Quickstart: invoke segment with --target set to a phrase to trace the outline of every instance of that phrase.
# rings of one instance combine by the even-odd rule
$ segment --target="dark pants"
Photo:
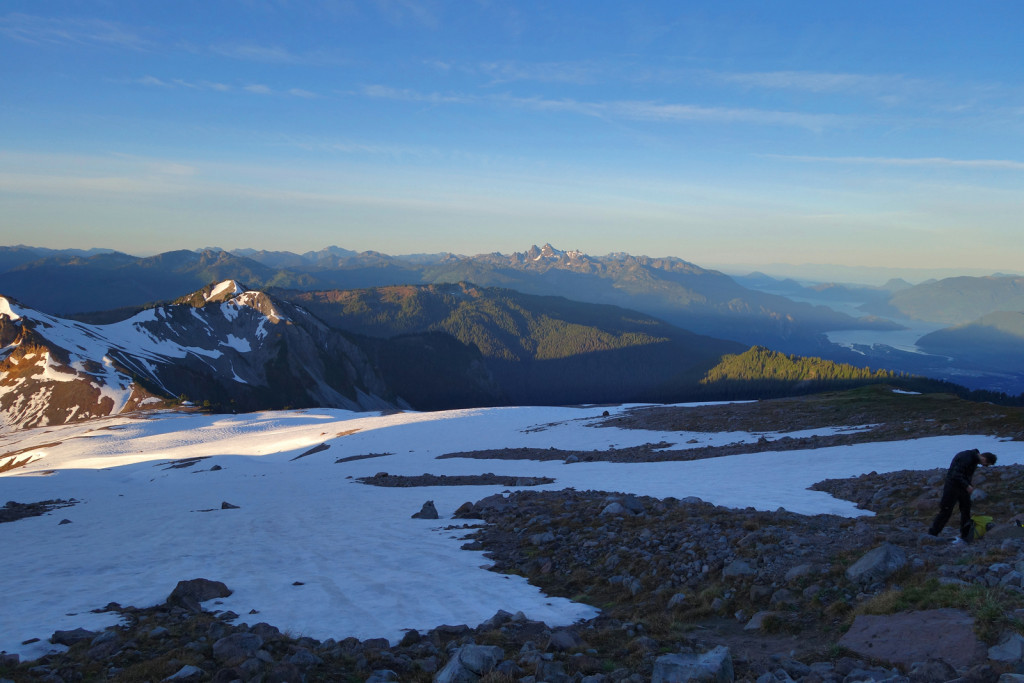
[[[937,536],[949,520],[955,505],[959,505],[960,517],[960,537],[969,540],[969,531],[972,524],[971,517],[971,501],[970,494],[965,487],[946,481],[941,499],[939,512],[936,516],[930,528],[928,533]]]

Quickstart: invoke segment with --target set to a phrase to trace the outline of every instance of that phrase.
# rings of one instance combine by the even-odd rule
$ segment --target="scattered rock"
[[[464,645],[453,654],[446,665],[433,678],[433,683],[475,683],[483,676],[493,670],[501,660],[504,654],[502,648],[495,646]]]
[[[78,628],[73,630],[58,630],[50,638],[51,643],[68,646],[76,645],[76,643],[95,638],[99,634],[82,628]]]
[[[681,683],[687,681],[730,682],[734,680],[733,662],[729,649],[720,646],[702,654],[670,654],[659,657],[655,662],[651,683]]]
[[[230,596],[232,592],[223,582],[213,581],[202,578],[180,581],[166,600],[166,605],[180,607],[192,612],[198,612],[202,611],[201,603],[211,599]]]
[[[421,519],[438,519],[439,517],[438,513],[433,501],[426,501],[419,512],[413,514],[411,517]]]
[[[906,565],[907,561],[906,552],[900,547],[890,543],[885,543],[868,552],[846,570],[846,576],[850,581],[868,584],[884,580]]]

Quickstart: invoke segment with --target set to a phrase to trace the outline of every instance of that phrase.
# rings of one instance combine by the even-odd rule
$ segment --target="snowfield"
[[[246,622],[266,621],[297,636],[401,639],[404,629],[427,630],[442,624],[479,624],[501,608],[558,626],[595,615],[594,607],[544,595],[520,577],[491,573],[483,553],[461,550],[466,530],[445,528],[468,521],[449,519],[458,506],[508,489],[500,486],[372,487],[355,481],[382,471],[399,475],[483,474],[554,478],[554,483],[536,489],[603,490],[661,497],[697,496],[713,504],[812,514],[864,515],[853,504],[806,488],[823,479],[897,470],[946,467],[955,452],[973,447],[998,453],[1000,464],[1024,464],[1024,444],[985,437],[959,436],[660,463],[573,463],[436,457],[450,452],[519,447],[589,450],[668,442],[681,449],[777,437],[781,434],[660,432],[595,427],[603,412],[627,409],[601,407],[573,408],[504,408],[382,415],[324,409],[239,415],[160,413],[134,418],[122,416],[0,435],[0,465],[31,459],[28,465],[0,474],[0,501],[30,502],[74,498],[79,504],[0,526],[0,546],[3,550],[3,599],[0,603],[0,649],[32,659],[59,648],[46,642],[57,629],[101,629],[116,622],[117,614],[90,612],[111,602],[142,607],[162,603],[179,580],[201,577],[225,582],[235,593],[205,607],[236,612]],[[411,519],[427,499],[435,502],[441,520]],[[170,462],[204,457],[189,467],[170,467]],[[330,448],[302,456],[321,443]],[[222,501],[240,507],[221,510]]]

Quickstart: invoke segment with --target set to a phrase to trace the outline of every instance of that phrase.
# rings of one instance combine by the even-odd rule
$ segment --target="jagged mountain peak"
[[[577,250],[562,251],[549,243],[545,243],[541,248],[533,245],[524,253],[526,260],[537,262],[541,261],[556,262],[568,262],[584,260],[588,257],[581,251]]]
[[[248,290],[236,280],[220,280],[172,304],[146,309],[125,320],[105,325],[91,325],[24,308],[0,296],[0,431],[64,423],[149,407],[160,407],[182,395],[243,410],[288,405],[321,405],[353,409],[394,406],[384,396],[387,388],[358,348],[314,317],[286,301],[278,301],[263,292]]]

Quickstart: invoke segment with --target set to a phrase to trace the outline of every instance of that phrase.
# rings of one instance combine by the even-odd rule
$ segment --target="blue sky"
[[[794,263],[1019,271],[1024,255],[1021,227],[1024,210],[1024,5],[1018,2],[555,2],[400,0],[2,1],[0,14],[0,243],[60,247],[110,247],[137,254],[207,246],[310,250],[332,245],[391,253],[520,251],[537,242],[598,254],[617,251],[684,258],[702,265]]]

